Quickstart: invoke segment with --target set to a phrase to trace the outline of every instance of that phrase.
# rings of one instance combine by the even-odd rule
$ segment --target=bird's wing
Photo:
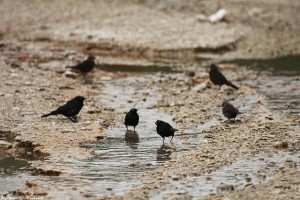
[[[224,112],[227,113],[238,114],[239,112],[237,108],[236,109],[233,105],[229,105],[224,108]]]
[[[218,69],[216,72],[216,77],[220,80],[225,81],[223,82],[227,81],[226,77],[222,74],[222,71],[221,73]]]
[[[75,68],[80,69],[84,68],[86,61],[84,61],[80,63],[75,66]]]
[[[59,113],[62,113],[68,110],[70,110],[70,106],[67,102],[67,104],[63,105],[59,107],[58,107],[56,111]]]

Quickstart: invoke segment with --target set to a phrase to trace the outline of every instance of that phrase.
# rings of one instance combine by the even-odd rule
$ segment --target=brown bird
[[[238,89],[239,88],[227,80],[225,76],[220,72],[218,68],[215,64],[211,64],[210,68],[209,77],[211,81],[212,82],[216,85],[220,85],[220,89],[221,88],[223,84],[233,87],[234,89]]]
[[[75,66],[67,66],[67,68],[70,68],[75,70],[79,70],[83,75],[84,76],[86,76],[87,73],[94,69],[95,64],[94,59],[95,61],[95,57],[91,55],[89,55],[87,59],[80,63]]]
[[[222,106],[222,112],[225,117],[229,119],[228,120],[232,119],[233,118],[234,120],[234,122],[237,115],[238,114],[242,114],[240,111],[231,104],[226,101],[224,101],[221,106]]]

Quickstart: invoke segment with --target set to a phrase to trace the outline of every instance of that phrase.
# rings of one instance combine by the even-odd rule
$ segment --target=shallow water
[[[147,87],[147,80],[143,78],[128,78],[115,80],[108,84],[104,90],[105,96],[101,101],[108,106],[113,108],[123,117],[131,108],[135,107],[139,109],[138,111],[140,118],[139,124],[136,128],[136,132],[133,131],[133,127],[129,127],[130,131],[126,131],[125,125],[119,124],[115,127],[106,130],[107,138],[95,144],[86,145],[87,148],[92,148],[97,155],[99,155],[99,159],[89,162],[89,166],[84,174],[87,176],[93,176],[103,188],[98,188],[97,191],[91,192],[95,195],[99,195],[99,191],[103,194],[113,194],[120,195],[130,190],[132,186],[137,184],[136,177],[142,173],[156,168],[168,160],[179,155],[183,152],[201,143],[201,137],[198,136],[203,130],[215,125],[217,121],[210,122],[202,125],[195,130],[186,131],[182,133],[176,133],[172,143],[169,142],[170,138],[166,138],[165,143],[163,143],[162,139],[156,132],[155,120],[160,119],[168,122],[176,127],[170,116],[155,109],[148,109],[153,106],[157,101],[160,98],[154,90]],[[143,101],[139,101],[139,96],[143,93],[147,93],[147,99]]]
[[[99,99],[100,103],[112,108],[119,114],[118,124],[114,127],[110,127],[106,131],[108,137],[96,143],[83,145],[87,148],[93,149],[95,156],[92,160],[82,160],[72,163],[62,162],[61,170],[65,170],[66,165],[71,168],[70,175],[62,175],[58,177],[40,176],[33,176],[28,168],[28,163],[10,158],[4,162],[0,162],[1,181],[0,194],[16,189],[24,188],[26,180],[35,179],[54,184],[62,188],[73,188],[75,192],[67,197],[63,194],[55,194],[54,198],[69,199],[80,199],[80,191],[85,191],[86,196],[122,195],[138,184],[137,176],[160,166],[166,161],[179,156],[184,152],[202,143],[201,132],[217,124],[218,120],[212,120],[205,123],[192,130],[182,130],[176,133],[172,144],[167,137],[163,145],[162,139],[156,132],[155,120],[160,119],[168,122],[177,127],[172,121],[172,117],[155,109],[151,108],[160,98],[155,88],[148,86],[146,74],[144,78],[130,78],[114,80],[105,84],[103,99]],[[187,177],[185,184],[181,185],[176,181],[171,184],[176,188],[154,197],[158,198],[180,192],[196,197],[201,197],[218,192],[217,188],[222,182],[233,185],[235,189],[241,189],[248,183],[245,178],[245,174],[251,177],[251,184],[259,184],[271,180],[272,174],[268,174],[263,181],[255,176],[256,171],[275,161],[276,166],[283,163],[290,155],[283,154],[262,160],[258,157],[240,161],[210,174],[205,174],[199,177]],[[293,58],[298,62],[292,62],[288,59],[264,61],[250,60],[244,63],[237,61],[240,65],[255,66],[255,70],[261,66],[266,69],[273,67],[274,76],[266,77],[251,82],[246,80],[242,82],[257,88],[259,92],[264,93],[268,98],[269,108],[276,110],[285,110],[299,115],[300,101],[300,80],[292,76],[300,75],[299,57]],[[135,131],[126,131],[126,127],[121,123],[126,112],[133,107],[139,108],[140,122]],[[129,67],[122,69],[118,66],[112,67],[108,69],[101,69],[113,72],[119,71],[137,73],[153,73],[163,69],[159,67],[141,67],[142,69],[135,67]],[[242,110],[248,110],[256,104],[256,100],[248,99],[248,104]],[[284,71],[290,63],[293,67],[288,72]],[[175,72],[166,67],[163,72]],[[238,176],[234,172],[243,174]],[[95,80],[96,83],[102,80]]]
[[[122,65],[118,65],[114,64],[116,65],[97,65],[96,68],[97,68],[104,71],[111,72],[120,72],[139,73],[154,73],[158,72],[173,73],[178,73],[180,72],[173,69],[172,70],[172,66],[146,66]]]
[[[256,71],[267,70],[271,71],[274,76],[295,76],[300,75],[300,55],[288,55],[290,56],[286,56],[270,59],[240,59],[228,61],[224,62],[227,63],[234,63],[240,66],[244,66],[248,67],[248,68]]]
[[[11,175],[5,180],[8,187],[2,187],[1,193],[6,193],[15,189],[26,188],[25,184],[25,180],[35,180],[54,185],[59,188],[68,188],[75,192],[71,194],[57,193],[49,193],[48,197],[59,199],[79,199],[82,195],[81,191],[84,191],[84,196],[121,195],[129,191],[134,185],[139,184],[137,181],[137,176],[145,172],[155,169],[171,158],[179,156],[184,152],[200,144],[202,140],[200,133],[204,130],[219,122],[216,120],[207,122],[199,126],[194,130],[186,130],[182,132],[176,132],[172,143],[170,143],[170,138],[166,138],[164,144],[162,139],[156,132],[156,128],[155,121],[159,119],[166,121],[176,127],[172,121],[172,117],[151,107],[155,105],[160,98],[156,91],[156,88],[148,87],[147,78],[127,78],[114,80],[105,84],[102,97],[98,102],[112,108],[119,114],[118,124],[105,130],[108,137],[96,143],[83,145],[83,147],[93,149],[94,159],[80,160],[71,163],[66,160],[56,164],[56,169],[69,172],[58,176],[35,176],[30,173],[22,172],[16,176]],[[133,107],[139,108],[140,123],[136,128],[136,132],[132,131],[133,127],[129,127],[130,131],[127,131],[125,126],[122,122],[126,112]],[[7,184],[7,180],[18,183],[14,186]],[[12,167],[13,163],[8,165]],[[140,99],[143,95],[143,100]]]
[[[267,157],[263,155],[258,155],[254,157],[244,160],[240,160],[228,166],[223,167],[223,168],[208,174],[209,173],[196,177],[188,177],[182,181],[174,181],[169,184],[167,190],[157,195],[152,196],[150,199],[162,199],[168,197],[169,199],[172,195],[181,194],[188,195],[196,199],[209,195],[213,195],[217,193],[228,186],[227,188],[231,188],[235,190],[242,189],[250,185],[255,185],[265,183],[271,181],[273,178],[273,174],[277,172],[279,167],[284,165],[286,160],[290,160],[296,163],[300,163],[300,157],[298,156],[292,155],[286,152],[277,152],[279,153],[274,153]],[[300,169],[297,170],[300,172]]]
[[[28,179],[28,177],[33,171],[32,167],[31,169],[29,163],[23,160],[20,160],[13,157],[5,157],[7,158],[0,159],[0,196],[10,190],[22,188],[24,187],[25,183]]]
[[[278,58],[261,60],[257,59],[241,60],[234,60],[223,63],[232,63],[236,64],[240,67],[246,66],[247,67],[258,72],[258,77],[256,81],[250,81],[246,80],[242,82],[246,85],[249,85],[257,89],[261,93],[267,96],[268,103],[268,107],[273,110],[277,110],[290,112],[294,114],[300,115],[300,83],[299,79],[300,71],[300,56],[295,56],[292,55]],[[263,71],[268,71],[272,72],[272,76],[260,76],[259,74]]]

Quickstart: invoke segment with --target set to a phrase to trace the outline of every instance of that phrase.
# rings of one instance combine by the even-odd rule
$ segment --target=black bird
[[[172,137],[170,141],[171,142],[174,136],[175,131],[178,131],[178,129],[173,128],[169,123],[161,121],[162,120],[158,120],[154,123],[157,125],[156,130],[159,135],[163,138],[163,144],[164,142],[165,137],[173,136]]]
[[[139,115],[137,113],[138,109],[132,108],[134,109],[132,109],[126,114],[125,119],[125,125],[128,131],[128,126],[132,126],[134,127],[134,131],[135,131],[135,127],[138,125],[139,121]]]
[[[71,68],[75,70],[79,70],[84,76],[94,68],[95,64],[94,59],[95,61],[95,57],[91,55],[87,57],[87,59],[80,63],[75,66],[69,66],[66,68]]]
[[[233,118],[234,120],[234,122],[237,115],[238,114],[242,114],[240,111],[231,104],[226,101],[224,101],[221,106],[222,106],[222,112],[225,117],[229,119],[228,120],[232,119]]]
[[[79,113],[83,106],[84,105],[83,102],[85,99],[84,97],[80,96],[76,96],[76,97],[69,101],[65,104],[59,107],[55,110],[49,113],[42,116],[42,118],[47,117],[51,115],[56,115],[60,114],[64,115],[64,116],[69,118],[72,122],[75,122],[76,120],[76,115]]]
[[[220,89],[221,88],[223,84],[233,87],[234,89],[238,89],[239,88],[227,80],[225,76],[220,72],[218,68],[215,64],[211,64],[210,69],[209,76],[211,81],[216,85],[220,85]]]

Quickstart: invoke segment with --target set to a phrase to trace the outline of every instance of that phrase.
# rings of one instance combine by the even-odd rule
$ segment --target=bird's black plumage
[[[240,111],[231,104],[226,101],[225,100],[222,104],[222,112],[225,117],[229,119],[228,120],[232,119],[232,117],[235,121],[235,119],[238,114],[242,114]]]
[[[134,131],[135,131],[135,127],[138,125],[139,121],[139,115],[137,114],[137,110],[139,110],[134,108],[132,109],[126,114],[125,119],[125,125],[128,131],[128,126],[132,126],[134,127]]]
[[[56,115],[60,114],[65,116],[66,117],[67,117],[72,121],[74,122],[76,120],[75,116],[79,113],[83,106],[84,105],[83,102],[85,98],[81,96],[76,96],[76,97],[72,99],[65,104],[59,107],[55,110],[49,113],[42,116],[42,118],[47,117],[51,115]]]
[[[223,84],[233,87],[234,89],[238,89],[239,88],[226,79],[226,77],[220,72],[218,68],[215,64],[211,64],[210,68],[209,77],[212,82],[216,85],[220,85],[220,89]]]
[[[94,59],[95,61],[95,57],[90,55],[87,59],[80,63],[75,66],[71,67],[68,67],[76,70],[79,70],[84,75],[91,71],[94,68],[95,64]]]
[[[157,125],[156,130],[159,135],[163,138],[163,143],[165,138],[165,137],[169,137],[172,136],[171,140],[169,141],[171,142],[174,136],[175,131],[178,131],[178,129],[172,127],[169,123],[159,120],[158,120],[154,123]]]

